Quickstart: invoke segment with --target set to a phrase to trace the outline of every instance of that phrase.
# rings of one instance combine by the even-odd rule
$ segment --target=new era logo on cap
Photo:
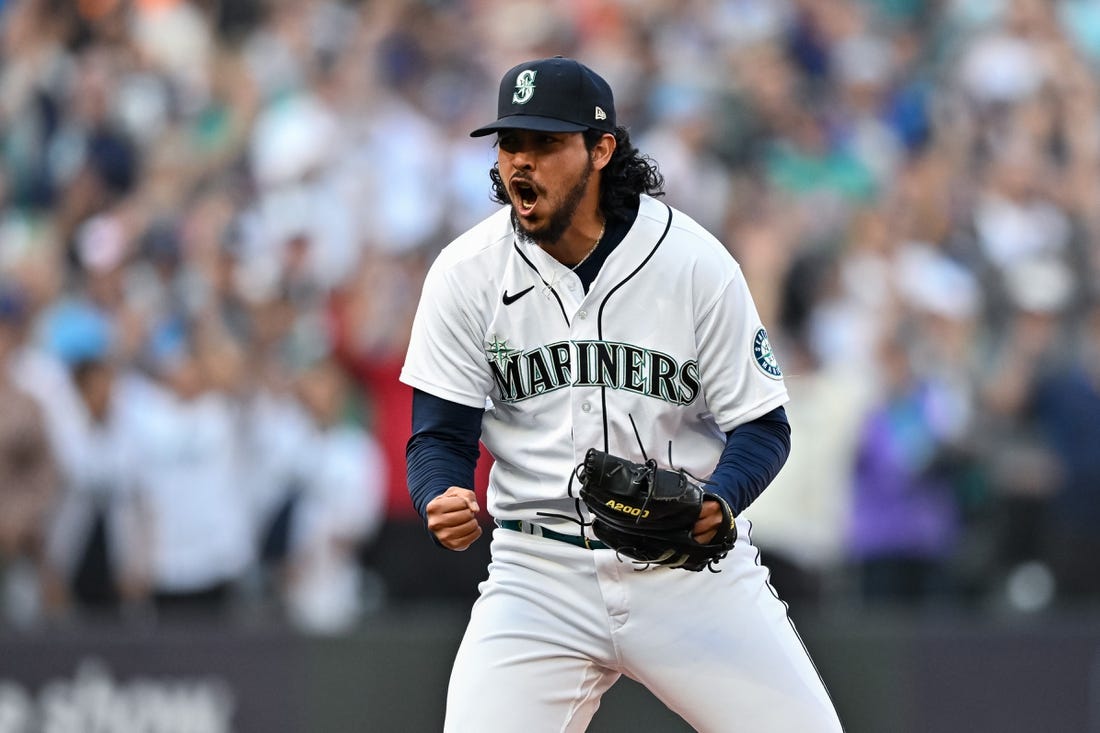
[[[498,97],[498,120],[472,132],[471,136],[476,137],[507,129],[524,129],[554,132],[579,132],[589,128],[614,133],[616,123],[612,91],[607,82],[588,67],[575,60],[559,57],[535,60],[518,65],[507,71],[501,80]]]

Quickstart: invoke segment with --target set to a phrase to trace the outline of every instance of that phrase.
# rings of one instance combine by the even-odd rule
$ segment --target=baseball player
[[[839,731],[840,725],[829,696],[774,590],[740,513],[776,475],[789,453],[789,428],[782,405],[788,400],[781,373],[739,267],[720,243],[690,218],[660,202],[662,178],[617,123],[612,91],[601,77],[576,60],[558,57],[519,64],[500,83],[497,120],[472,132],[473,137],[496,134],[497,162],[490,173],[499,210],[444,248],[426,278],[401,379],[414,388],[413,433],[407,449],[409,493],[437,544],[462,551],[481,537],[473,484],[479,437],[495,458],[487,497],[495,521],[488,578],[482,583],[450,677],[445,730],[468,733],[499,731],[584,731],[605,693],[622,674],[637,680],[699,731]],[[601,541],[576,485],[592,448],[612,456],[605,463],[632,461],[706,481],[706,494],[688,530],[698,543],[737,537],[711,573],[658,562],[641,562]],[[612,501],[642,517],[651,509]]]

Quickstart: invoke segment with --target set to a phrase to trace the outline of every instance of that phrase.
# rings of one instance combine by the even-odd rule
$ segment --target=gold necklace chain
[[[576,271],[591,255],[599,245],[605,232],[606,220],[601,226],[601,230],[593,245],[581,259],[581,260],[569,268],[573,271]]]

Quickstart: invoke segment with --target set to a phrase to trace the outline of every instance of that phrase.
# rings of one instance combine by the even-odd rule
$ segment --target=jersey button
[[[570,291],[576,291],[577,287],[576,283],[572,281],[571,281],[567,283],[567,286]]]
[[[587,318],[587,311],[585,310],[580,310],[577,315],[582,320]]]
[[[584,402],[581,406],[581,410],[586,413],[590,412],[591,411],[591,407],[590,403],[586,402]]]

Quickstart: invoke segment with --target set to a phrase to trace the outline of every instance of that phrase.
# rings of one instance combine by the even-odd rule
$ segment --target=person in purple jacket
[[[944,562],[954,551],[960,532],[960,515],[949,470],[963,416],[951,407],[950,395],[942,385],[914,374],[903,339],[890,339],[883,343],[879,353],[883,379],[883,397],[864,422],[855,457],[849,551],[859,570],[860,587],[866,601],[912,602],[926,599],[944,588]]]

